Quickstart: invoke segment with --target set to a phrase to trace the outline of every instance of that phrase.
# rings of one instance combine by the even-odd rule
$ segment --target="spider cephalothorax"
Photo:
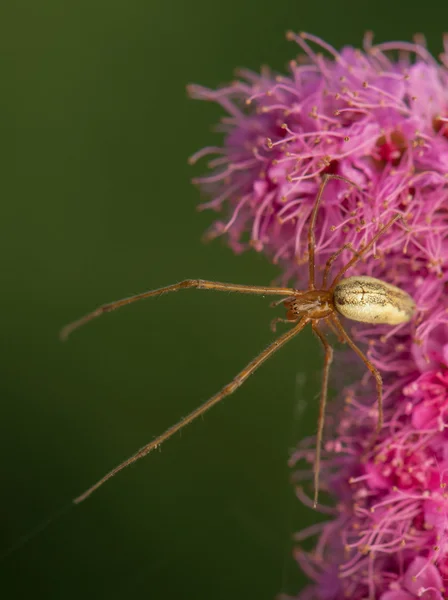
[[[286,321],[295,321],[305,316],[309,318],[318,320],[324,318],[329,317],[334,310],[333,295],[331,291],[327,290],[311,290],[307,292],[299,292],[291,298],[284,301],[284,305],[287,310]]]

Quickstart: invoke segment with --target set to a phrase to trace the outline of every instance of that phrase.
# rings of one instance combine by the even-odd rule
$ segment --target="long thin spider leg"
[[[398,214],[389,220],[389,222],[377,232],[371,240],[360,250],[357,253],[338,273],[334,279],[329,289],[333,291],[337,284],[346,271],[359,261],[372,247],[381,236],[398,220],[404,221],[402,215]]]
[[[331,319],[326,319],[326,323],[337,338],[339,343],[343,343],[345,342],[345,338],[342,338],[340,333],[339,331],[335,326]]]
[[[242,293],[260,295],[280,295],[289,296],[294,295],[294,289],[283,287],[255,286],[226,283],[196,279],[188,279],[176,284],[145,292],[110,303],[101,306],[92,312],[62,328],[60,334],[61,340],[66,340],[69,335],[76,329],[93,319],[121,307],[146,298],[154,296],[158,296],[170,292],[174,292],[183,289],[193,288],[211,290]]]
[[[355,250],[350,242],[343,246],[333,254],[329,258],[326,263],[326,264],[323,276],[322,288],[325,289],[327,288],[327,281],[330,270],[332,265],[335,261],[342,253],[346,249],[350,250],[356,254],[357,254],[356,250]]]
[[[383,398],[382,400],[383,387],[381,374],[373,364],[352,340],[345,330],[342,324],[336,314],[334,314],[330,317],[343,338],[356,354],[360,357],[374,377],[376,381],[378,406],[378,411],[377,432],[381,431],[383,424]]]
[[[83,501],[107,481],[123,469],[145,456],[187,425],[203,414],[226,397],[231,394],[244,383],[249,376],[276,351],[300,332],[310,320],[303,317],[294,327],[283,334],[273,342],[262,352],[256,357],[228,384],[217,393],[204,403],[152,441],[144,446],[136,453],[113,469],[95,484],[82,494],[73,500],[73,504],[78,504]]]
[[[315,290],[315,224],[320,203],[325,187],[330,177],[328,174],[325,174],[319,187],[312,213],[308,233],[308,250],[309,272],[309,290]]]
[[[319,187],[311,217],[308,234],[308,245],[309,267],[309,290],[315,290],[315,224],[319,207],[325,186],[330,179],[335,179],[343,181],[358,188],[358,186],[353,182],[344,177],[333,174],[323,174],[322,181]]]
[[[314,332],[320,340],[325,350],[325,358],[323,371],[321,395],[319,407],[318,427],[316,445],[316,450],[314,468],[314,499],[313,506],[316,508],[318,500],[321,451],[326,406],[328,390],[328,384],[330,368],[333,358],[333,349],[327,340],[325,336],[319,329],[316,322],[312,321],[312,328]]]

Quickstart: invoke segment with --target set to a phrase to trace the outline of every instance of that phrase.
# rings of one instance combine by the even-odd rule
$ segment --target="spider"
[[[80,503],[117,473],[146,455],[240,387],[252,373],[274,353],[302,331],[307,324],[311,325],[312,330],[323,346],[325,354],[319,410],[314,468],[314,507],[317,507],[322,438],[330,368],[333,358],[333,349],[320,327],[321,322],[327,324],[359,357],[373,376],[376,383],[378,409],[377,432],[381,429],[383,422],[382,375],[346,332],[339,318],[339,314],[356,321],[392,325],[408,322],[415,313],[414,300],[404,291],[386,282],[367,276],[353,276],[342,279],[343,275],[363,257],[386,231],[399,219],[404,219],[398,214],[391,218],[372,238],[367,244],[356,252],[349,243],[344,245],[327,260],[324,270],[321,288],[315,285],[315,225],[319,207],[326,184],[331,179],[338,179],[357,187],[354,183],[344,177],[326,173],[322,178],[311,215],[308,236],[308,258],[309,280],[308,289],[304,291],[286,287],[243,285],[196,279],[190,279],[158,289],[145,292],[101,306],[94,311],[61,329],[61,339],[65,340],[76,329],[96,317],[142,299],[190,288],[259,295],[281,296],[271,306],[283,304],[287,311],[286,318],[275,318],[271,324],[274,331],[277,322],[293,323],[292,327],[276,339],[217,393],[160,435],[140,449],[132,456],[117,466],[82,494],[73,500],[74,505]],[[339,271],[329,285],[328,280],[331,266],[346,248],[355,254]]]

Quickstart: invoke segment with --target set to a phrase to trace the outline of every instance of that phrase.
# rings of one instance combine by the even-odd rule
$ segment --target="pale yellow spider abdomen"
[[[334,304],[337,311],[347,318],[362,322],[395,325],[407,322],[411,319],[415,311],[415,304],[413,300],[406,292],[395,286],[375,278],[367,276],[351,276],[338,283],[334,290]]]

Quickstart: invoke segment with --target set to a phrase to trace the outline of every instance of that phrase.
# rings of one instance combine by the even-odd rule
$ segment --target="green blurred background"
[[[136,305],[100,319],[61,345],[57,336],[60,326],[104,302],[190,277],[259,284],[270,283],[278,272],[256,253],[235,257],[220,240],[204,246],[200,237],[215,215],[196,212],[198,193],[189,180],[205,166],[189,167],[186,158],[199,148],[220,139],[209,131],[222,112],[215,106],[186,99],[185,86],[192,81],[212,87],[231,79],[236,65],[257,69],[266,63],[281,71],[298,49],[283,39],[286,29],[309,30],[335,45],[360,44],[365,29],[375,30],[377,40],[410,39],[414,32],[424,32],[434,53],[440,51],[442,29],[448,12],[441,1],[423,3],[235,0],[225,2],[140,0],[71,2],[26,0],[3,4],[0,10],[1,122],[1,250],[2,308],[1,312],[0,551],[97,480],[103,474],[215,392],[271,340],[269,300],[191,291]],[[300,437],[314,432],[321,354],[309,332],[274,357],[235,395],[142,462],[122,474],[0,563],[0,589],[6,598],[117,598],[272,599],[279,591],[296,591],[304,584],[291,557],[291,533],[317,518],[295,500],[286,463],[289,450]]]

